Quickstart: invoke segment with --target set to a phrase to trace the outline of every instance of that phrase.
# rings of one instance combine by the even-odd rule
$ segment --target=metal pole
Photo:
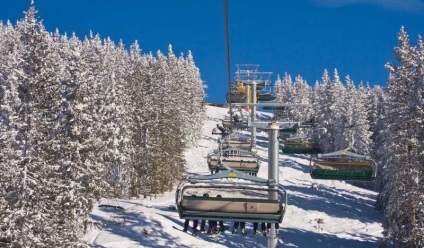
[[[252,126],[251,135],[251,146],[252,150],[256,148],[256,127],[254,126]],[[251,89],[252,87],[251,101],[252,103],[256,103],[256,82],[252,82]],[[256,108],[257,108],[254,104],[251,109],[251,123],[254,123],[256,120]]]
[[[279,184],[279,145],[278,138],[279,126],[274,122],[269,125],[268,132],[268,180],[274,180],[277,185]],[[273,248],[277,247],[278,243],[278,239],[277,230],[274,223],[271,223],[271,227],[269,231],[268,238],[268,248]],[[270,192],[269,198],[274,200],[279,198],[276,192]],[[270,186],[269,186],[270,189],[273,189],[279,186]]]
[[[231,72],[230,53],[230,45],[229,36],[228,17],[228,13],[227,0],[223,0],[224,10],[224,16],[225,36],[226,51],[227,69],[227,75],[229,96],[228,97],[228,101],[230,113],[230,123],[233,123],[232,103],[231,94]]]
[[[247,84],[245,84],[245,89],[246,99],[245,103],[247,103],[248,104],[250,100],[249,98],[249,94],[250,86]]]

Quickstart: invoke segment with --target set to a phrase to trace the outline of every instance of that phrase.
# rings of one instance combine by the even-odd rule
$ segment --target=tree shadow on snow
[[[353,239],[347,239],[337,236],[333,234],[313,232],[298,229],[290,228],[281,228],[280,231],[280,236],[282,232],[284,243],[283,247],[316,247],[322,248],[326,247],[333,248],[339,248],[337,247],[349,248],[376,247],[378,246],[377,241],[374,236],[368,235],[358,235],[359,240]]]
[[[268,141],[264,142],[266,141],[262,141],[256,140],[256,145],[257,147],[261,147],[265,149],[266,150],[268,150]]]
[[[143,247],[177,247],[174,241],[165,237],[169,237],[167,232],[162,231],[161,223],[155,222],[147,218],[143,214],[132,212],[125,212],[118,216],[114,216],[110,218],[106,218],[98,215],[90,214],[90,218],[103,223],[103,230],[112,234],[126,238]],[[99,245],[94,242],[94,247],[105,247],[100,245]],[[190,247],[178,243],[178,247]],[[147,234],[142,233],[144,229],[148,230]]]
[[[298,184],[294,185],[288,185],[283,187],[288,191],[288,204],[296,206],[307,211],[316,211],[323,212],[330,216],[342,218],[356,219],[364,223],[382,222],[382,214],[373,207],[374,201],[371,194],[359,193],[357,192],[347,193],[342,189],[339,190],[325,185],[319,185],[318,190],[310,188],[308,184]]]
[[[309,165],[307,165],[300,163],[294,161],[289,159],[280,159],[279,164],[280,167],[288,167],[301,171],[301,172],[309,174],[310,173],[310,169]],[[281,168],[283,171],[284,174],[284,168]]]

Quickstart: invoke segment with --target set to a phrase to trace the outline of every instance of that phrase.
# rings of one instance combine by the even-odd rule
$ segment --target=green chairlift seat
[[[297,123],[293,123],[288,125],[282,126],[281,126],[279,131],[280,135],[280,136],[284,136],[284,134],[292,134],[297,133],[299,126],[299,124]]]
[[[286,140],[283,142],[282,151],[283,153],[290,154],[317,154],[321,153],[321,150],[318,143],[315,140],[298,138],[299,139]]]
[[[343,180],[366,181],[373,181],[376,176],[376,163],[367,156],[357,154],[344,150],[325,154],[318,154],[318,158],[311,160],[311,169],[310,174],[313,179],[336,180]]]
[[[281,110],[279,111],[285,110],[285,107],[283,106],[266,106],[262,107],[263,109],[264,110],[272,110],[276,111],[277,110]]]
[[[258,100],[261,101],[272,101],[276,99],[276,95],[271,93],[271,92],[264,90],[262,90],[258,92]]]

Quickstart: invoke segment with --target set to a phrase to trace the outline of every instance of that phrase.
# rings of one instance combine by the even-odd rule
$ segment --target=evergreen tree
[[[422,92],[424,79],[422,72],[423,65],[421,44],[416,47],[410,45],[409,38],[403,26],[399,33],[399,44],[394,53],[400,65],[387,64],[386,67],[390,73],[389,84],[388,115],[393,117],[387,119],[387,137],[385,145],[387,155],[385,167],[385,183],[382,194],[386,196],[387,202],[385,210],[385,234],[403,246],[412,247],[422,247],[424,243],[424,217],[422,204],[424,197],[422,182],[424,170],[423,165],[422,142],[423,138],[422,134],[424,114],[422,107]]]
[[[370,130],[370,126],[368,116],[369,109],[367,104],[368,94],[366,89],[362,83],[360,83],[358,89],[355,93],[355,100],[352,105],[353,107],[352,118],[355,122],[352,128],[353,133],[350,140],[348,137],[349,146],[353,152],[360,154],[364,154],[369,155],[371,151],[370,150],[372,144],[370,138],[372,134]]]

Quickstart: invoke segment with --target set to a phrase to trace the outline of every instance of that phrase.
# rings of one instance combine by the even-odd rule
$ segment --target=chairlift
[[[297,123],[291,123],[280,127],[279,133],[282,137],[283,136],[286,134],[292,134],[297,133],[299,126],[299,124]]]
[[[283,141],[282,150],[283,153],[290,154],[317,154],[321,153],[321,150],[317,141],[317,140],[311,138],[305,137],[295,137],[291,138],[287,138],[287,139]]]
[[[245,103],[247,98],[247,93],[246,95],[245,89],[243,85],[238,85],[235,83],[233,83],[233,85],[230,90],[226,95],[227,103],[231,104],[232,103]]]
[[[207,159],[208,165],[211,173],[215,173],[222,170],[227,170],[227,167],[253,175],[257,175],[259,168],[261,163],[257,155],[249,151],[245,150],[235,147],[229,147],[222,150],[217,150],[207,155]],[[219,159],[221,162],[220,164]]]
[[[276,95],[266,90],[262,90],[258,91],[258,100],[261,101],[272,101],[276,99]]]
[[[285,110],[285,107],[283,106],[266,106],[262,107],[263,109],[264,110],[270,110],[277,111],[281,111]]]
[[[277,98],[275,93],[272,92],[271,84],[268,80],[264,85],[259,88],[261,89],[257,89],[257,95],[258,101],[272,101],[276,99]]]
[[[234,118],[232,122],[229,116],[224,116],[224,118],[222,121],[222,125],[224,128],[228,128],[232,127],[234,129],[247,129],[249,126],[249,121],[250,123],[248,116],[241,117],[236,115],[234,115],[233,118]]]
[[[255,177],[236,170],[229,170],[225,171],[221,171],[215,174],[206,176],[190,176],[179,184],[176,193],[176,203],[180,219],[189,219],[223,221],[237,221],[252,222],[275,223],[281,223],[287,208],[287,191],[283,188],[278,189],[276,183],[265,179]],[[271,189],[269,186],[275,186]]]
[[[313,179],[344,180],[368,181],[372,181],[375,179],[377,171],[376,167],[376,163],[368,156],[361,155],[345,150],[340,151],[332,152],[333,153],[320,154],[314,159],[311,158],[311,169],[310,174]]]
[[[250,138],[241,136],[233,135],[231,135],[222,140],[222,149],[225,149],[229,147],[234,147],[242,149],[251,151],[251,142]]]
[[[224,118],[222,120],[222,126],[225,128],[230,128],[232,124],[232,122],[230,118],[230,116],[224,116]]]

